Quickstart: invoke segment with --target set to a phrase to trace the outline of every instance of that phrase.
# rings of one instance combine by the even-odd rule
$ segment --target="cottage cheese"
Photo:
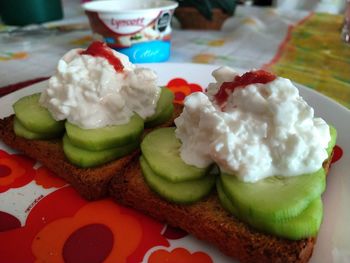
[[[161,91],[157,84],[157,75],[150,69],[136,67],[130,63],[128,57],[113,50],[113,54],[118,58],[124,67],[122,72],[117,72],[107,59],[86,54],[81,54],[82,49],[73,49],[64,55],[58,64],[56,74],[50,78],[47,89],[43,91],[39,102],[50,111],[53,117],[57,120],[67,119],[68,121],[86,129],[98,128],[110,125],[126,124],[135,112],[143,118],[147,118],[155,113],[157,102]]]
[[[236,175],[240,179],[246,182],[254,182],[273,175],[288,176],[294,176],[314,172],[321,168],[323,162],[327,157],[326,148],[330,140],[329,127],[323,119],[314,117],[314,111],[299,94],[298,90],[290,80],[279,77],[266,84],[252,84],[242,88],[237,88],[229,95],[224,108],[216,103],[214,96],[218,91],[223,82],[231,81],[238,74],[229,68],[225,67],[212,72],[217,82],[209,85],[206,93],[197,92],[190,95],[185,100],[183,113],[175,120],[177,137],[181,140],[182,144],[180,151],[181,158],[187,163],[199,167],[205,167],[214,162],[225,172]]]

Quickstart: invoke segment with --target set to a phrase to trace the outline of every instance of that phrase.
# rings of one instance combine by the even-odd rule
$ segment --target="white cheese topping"
[[[160,89],[157,85],[157,75],[150,69],[136,67],[130,63],[128,57],[113,50],[114,55],[119,59],[124,68],[122,72],[117,72],[114,68],[105,58],[82,54],[83,49],[73,49],[64,55],[58,64],[56,74],[50,78],[47,89],[43,91],[40,99],[40,103],[49,110],[56,120],[61,120],[66,119],[70,122],[87,129],[98,128],[110,125],[123,124],[128,122],[130,118],[135,112],[143,118],[151,116],[155,113],[156,106],[160,93]]]
[[[193,93],[185,99],[184,112],[174,121],[177,127],[176,136],[183,142],[179,153],[186,163],[200,167],[205,167],[214,162],[224,171],[236,175],[240,179],[246,182],[254,182],[267,177],[276,175],[285,176],[294,176],[314,172],[321,168],[323,162],[327,157],[326,148],[330,140],[329,127],[323,119],[314,117],[314,110],[299,95],[298,89],[287,79],[279,77],[266,84],[252,84],[242,88],[237,88],[229,96],[223,112],[218,105],[213,96],[218,90],[223,82],[232,80],[237,74],[228,68],[220,68],[212,73],[218,82],[209,85],[207,93]]]

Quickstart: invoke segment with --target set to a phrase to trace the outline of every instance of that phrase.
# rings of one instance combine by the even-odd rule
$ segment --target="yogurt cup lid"
[[[134,13],[146,11],[157,11],[175,9],[178,5],[178,3],[173,1],[167,0],[131,0],[127,1],[123,0],[104,0],[100,1],[96,1],[88,2],[82,5],[85,11],[99,12],[116,13]]]

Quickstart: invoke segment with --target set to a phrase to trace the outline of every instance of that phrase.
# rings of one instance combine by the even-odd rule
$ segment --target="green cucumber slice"
[[[141,148],[143,155],[153,172],[157,175],[172,182],[181,182],[191,180],[199,179],[203,177],[207,174],[208,168],[198,168],[194,166],[186,164],[181,158],[179,154],[179,150],[181,145],[180,141],[175,137],[175,130],[174,126],[169,128],[161,128],[153,131],[146,135],[141,144]]]
[[[319,197],[325,189],[325,170],[322,168],[314,173],[291,177],[280,177],[276,176],[267,178],[254,183],[246,183],[241,181],[234,176],[222,173],[220,177],[224,190],[232,203],[236,204],[241,214],[248,218],[263,220],[268,220],[276,222],[288,219],[298,215],[309,206],[310,202]]]
[[[244,214],[239,213],[237,207],[231,202],[229,198],[226,194],[221,183],[220,178],[217,181],[217,190],[220,202],[224,208],[232,214],[259,230],[263,232],[284,238],[294,240],[298,240],[309,237],[316,236],[319,230],[322,221],[323,215],[323,206],[321,198],[319,197],[312,201],[311,202],[308,207],[295,217],[286,220],[275,222],[268,220],[262,220],[249,218],[244,216]]]
[[[323,217],[323,205],[320,196],[310,203],[308,207],[299,215],[286,221],[278,222],[264,221],[256,222],[255,226],[260,229],[274,235],[286,238],[293,240],[299,240],[305,238],[317,236]]]
[[[15,134],[20,137],[21,137],[32,140],[39,139],[51,139],[59,137],[62,135],[62,131],[57,134],[53,133],[45,134],[41,133],[37,133],[30,131],[24,127],[23,126],[18,120],[15,116],[14,121],[14,126],[13,126]]]
[[[90,151],[77,147],[73,145],[66,133],[63,138],[63,149],[66,156],[69,161],[73,164],[80,167],[85,168],[97,166],[122,157],[130,153],[136,149],[139,145],[139,141],[135,141],[130,144],[118,147],[105,150],[97,151]]]
[[[57,121],[53,118],[48,110],[40,105],[39,101],[40,93],[36,93],[22,98],[17,101],[13,106],[16,117],[23,127],[29,131],[36,133],[48,134],[52,133],[55,134],[59,134],[63,133],[64,129],[64,121]]]
[[[129,122],[125,124],[119,125],[109,126],[101,128],[93,129],[83,129],[67,121],[65,125],[67,134],[72,144],[80,148],[92,151],[99,151],[108,149],[112,149],[119,146],[127,145],[139,140],[144,128],[144,123],[142,118],[136,114],[131,117]]]
[[[174,93],[166,87],[162,87],[160,96],[157,103],[156,112],[150,117],[146,118],[145,123],[145,127],[149,128],[160,124],[168,120],[172,115],[172,114],[174,107],[173,108]],[[169,112],[170,110],[168,109],[171,109],[171,113]],[[163,113],[166,112],[166,114]]]
[[[158,115],[158,117],[150,121],[146,122],[145,123],[145,128],[151,128],[162,124],[169,120],[172,117],[174,109],[174,105],[172,104],[170,105],[169,105],[167,109],[165,109],[162,113]]]
[[[323,192],[325,188],[325,170],[322,168],[314,173],[291,177],[287,177],[277,176],[264,179],[254,183],[245,183],[241,181],[234,176],[223,173],[220,177],[225,191],[232,203],[236,204],[241,214],[249,218],[254,218],[263,220],[280,221],[295,217],[309,205],[311,201],[319,197]],[[331,140],[326,151],[330,154],[335,144],[337,134],[334,127],[330,125]]]
[[[223,187],[220,178],[217,178],[216,183],[216,188],[219,200],[223,208],[235,216],[239,218],[240,218],[237,207],[233,205],[233,204],[227,196],[223,189]]]
[[[141,168],[145,179],[150,188],[164,198],[169,201],[176,203],[183,204],[187,204],[195,202],[199,200],[208,195],[215,184],[215,179],[216,177],[214,173],[209,173],[205,176],[199,179],[189,181],[179,182],[175,183],[167,180],[155,174],[145,159],[141,155],[140,162]]]

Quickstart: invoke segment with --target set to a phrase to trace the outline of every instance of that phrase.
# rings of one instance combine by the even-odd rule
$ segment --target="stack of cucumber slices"
[[[141,168],[145,179],[150,188],[169,201],[177,203],[193,203],[208,195],[213,189],[216,181],[216,190],[220,201],[223,207],[236,217],[259,230],[273,235],[293,240],[297,240],[316,235],[319,229],[323,215],[321,195],[325,189],[326,183],[326,174],[323,168],[313,173],[290,177],[276,176],[264,179],[254,183],[246,183],[239,180],[236,176],[219,172],[215,173],[209,168],[201,169],[184,163],[179,154],[181,143],[175,136],[175,128],[161,128],[148,134],[141,144],[142,155],[140,159]],[[331,126],[331,140],[327,149],[329,156],[335,144],[336,138],[336,130]]]
[[[59,137],[63,134],[64,130],[64,121],[57,121],[53,119],[50,113],[46,108],[42,107],[39,103],[40,93],[39,93],[24,97],[17,101],[13,106],[15,114],[14,125],[14,130],[17,135],[24,138],[29,139],[50,139]]]
[[[140,138],[143,132],[144,127],[144,123],[142,118],[135,114],[133,115],[128,123],[121,125],[116,125],[93,129],[82,129],[75,125],[68,122],[65,123],[66,132],[63,138],[63,149],[66,156],[70,161],[72,163],[80,167],[86,168],[87,167],[97,166],[115,159],[120,158],[132,152],[139,146]]]
[[[141,168],[146,181],[152,189],[168,200],[178,203],[192,203],[199,200],[208,194],[215,184],[215,173],[212,172],[210,167],[202,169],[186,164],[179,155],[179,149],[181,145],[180,141],[175,136],[175,127],[156,129],[148,134],[141,143],[141,147],[142,155],[140,159]]]
[[[83,129],[67,121],[57,121],[53,118],[48,110],[40,105],[39,101],[40,97],[40,93],[38,93],[24,97],[17,101],[13,106],[15,112],[14,125],[14,131],[16,135],[29,139],[46,139],[63,138],[63,150],[68,160],[75,165],[84,168],[97,166],[122,157],[130,153],[138,147],[145,127],[150,128],[163,123],[171,118],[174,110],[173,102],[174,96],[172,92],[166,88],[162,88],[161,92],[157,105],[155,114],[145,120],[135,113],[127,124],[109,126],[95,129]]]

